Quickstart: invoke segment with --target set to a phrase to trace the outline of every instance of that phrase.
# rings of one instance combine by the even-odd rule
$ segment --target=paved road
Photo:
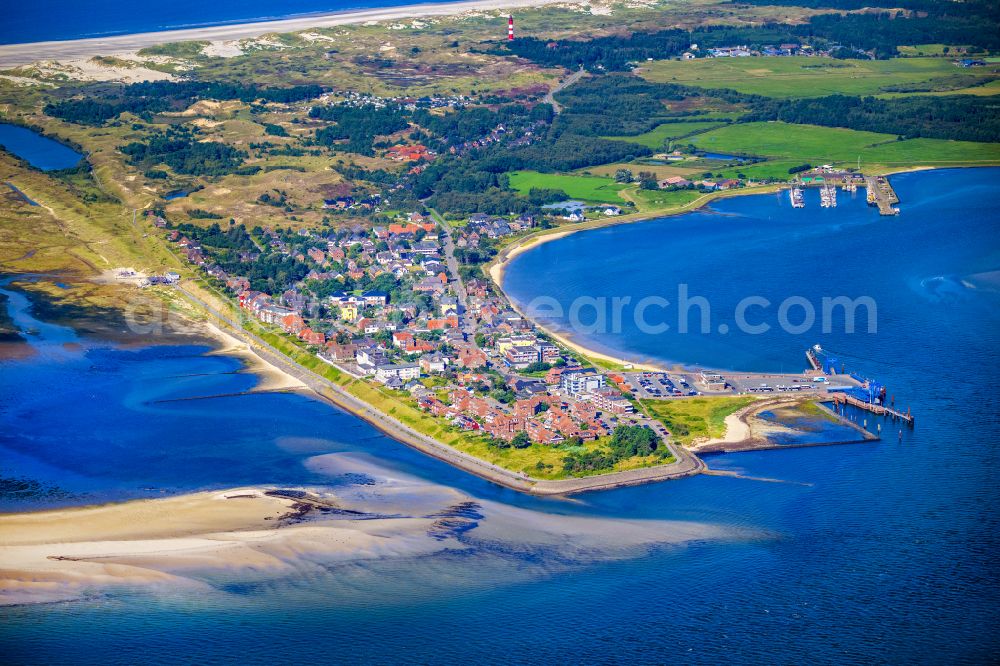
[[[584,76],[585,72],[582,68],[572,74],[547,93],[542,99],[542,103],[547,103],[551,105],[556,114],[561,113],[561,105],[554,99],[554,95],[580,80]]]
[[[459,264],[454,254],[455,248],[453,236],[455,231],[436,210],[431,209],[432,215],[442,227],[446,265],[450,273],[454,278],[454,283],[461,310],[462,331],[470,338],[474,336],[476,327],[469,314],[468,295],[463,279],[459,271]]]

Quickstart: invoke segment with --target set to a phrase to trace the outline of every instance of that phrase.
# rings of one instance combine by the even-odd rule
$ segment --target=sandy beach
[[[275,365],[267,361],[251,349],[249,345],[210,321],[204,323],[205,331],[222,345],[211,353],[237,357],[244,363],[246,371],[259,377],[259,381],[253,390],[258,391],[270,391],[304,389],[308,388],[302,381]]]
[[[0,68],[9,68],[41,61],[63,61],[75,59],[85,59],[101,55],[128,55],[147,47],[160,44],[185,41],[202,41],[216,43],[259,37],[266,34],[295,32],[312,28],[325,28],[337,26],[413,18],[454,15],[474,11],[506,10],[522,7],[535,7],[554,3],[560,0],[465,0],[460,2],[419,4],[396,7],[364,9],[313,15],[277,20],[155,32],[65,41],[52,41],[0,46]]]

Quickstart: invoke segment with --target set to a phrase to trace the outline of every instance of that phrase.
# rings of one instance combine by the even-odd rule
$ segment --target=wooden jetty
[[[865,176],[865,181],[867,193],[867,203],[871,206],[877,206],[880,215],[886,216],[899,215],[899,209],[895,206],[899,203],[899,199],[887,178],[880,176]]]
[[[876,403],[870,403],[842,393],[833,392],[828,395],[837,406],[841,405],[848,404],[863,410],[876,414],[903,421],[912,427],[914,424],[914,418],[909,409],[904,413],[894,408]]]

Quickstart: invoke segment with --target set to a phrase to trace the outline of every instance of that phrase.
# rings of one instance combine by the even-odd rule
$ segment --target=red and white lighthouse
[[[512,15],[509,15],[508,24],[508,40],[510,41],[514,40],[514,21]]]

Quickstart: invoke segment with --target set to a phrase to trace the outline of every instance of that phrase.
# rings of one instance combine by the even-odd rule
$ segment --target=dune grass
[[[758,398],[745,396],[733,397],[704,397],[685,399],[657,400],[648,399],[640,401],[647,412],[666,426],[674,439],[685,446],[693,443],[696,439],[722,437],[725,433],[725,418],[740,409],[756,401]]]

